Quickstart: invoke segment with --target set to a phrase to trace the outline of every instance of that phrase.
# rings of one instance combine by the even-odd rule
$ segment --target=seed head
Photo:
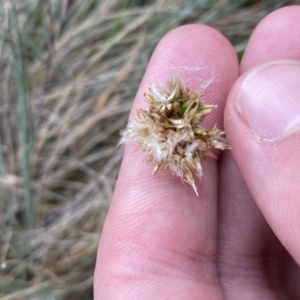
[[[190,91],[188,87],[184,88],[178,77],[172,77],[166,84],[166,89],[151,83],[149,94],[144,94],[145,100],[149,105],[148,110],[138,109],[136,118],[128,124],[126,129],[121,132],[121,139],[119,144],[134,141],[138,143],[138,148],[145,153],[145,161],[148,163],[154,162],[153,174],[157,173],[160,167],[168,168],[177,176],[192,186],[198,196],[194,175],[202,176],[201,159],[205,159],[208,156],[215,157],[210,149],[230,149],[225,137],[223,137],[225,133],[215,126],[209,130],[202,127],[201,123],[207,115],[217,108],[217,105],[212,105],[206,104],[201,100],[203,94]]]

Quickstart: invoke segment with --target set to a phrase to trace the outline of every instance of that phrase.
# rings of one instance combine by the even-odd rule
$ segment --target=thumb
[[[227,138],[232,148],[232,153],[237,164],[252,195],[274,232],[300,266],[300,136],[300,62],[283,60],[278,60],[259,65],[243,75],[235,84],[230,94],[225,112],[225,126]]]

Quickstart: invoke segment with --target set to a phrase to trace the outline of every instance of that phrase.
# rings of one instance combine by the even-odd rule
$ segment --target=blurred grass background
[[[282,6],[295,4],[299,1],[211,0],[64,0],[0,0],[0,212],[0,300],[28,299],[32,300],[83,299],[93,299],[92,283],[98,240],[114,188],[122,155],[122,147],[116,148],[119,130],[125,126],[132,101],[153,50],[164,34],[173,28],[185,23],[202,23],[210,25],[219,30],[232,42],[240,58],[250,34],[255,26],[265,15]]]

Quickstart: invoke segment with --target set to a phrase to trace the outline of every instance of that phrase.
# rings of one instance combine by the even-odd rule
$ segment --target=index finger
[[[106,295],[126,295],[131,299],[139,299],[157,298],[157,291],[161,300],[175,294],[180,298],[192,299],[196,296],[207,300],[208,294],[215,299],[221,298],[215,262],[216,255],[217,213],[217,165],[215,160],[209,159],[203,163],[204,177],[198,184],[199,197],[197,197],[191,187],[183,184],[166,170],[162,170],[156,175],[151,175],[152,167],[143,163],[143,154],[133,151],[132,147],[126,146],[118,181],[102,235],[99,247],[94,286],[97,300]],[[238,65],[235,53],[228,41],[218,32],[208,27],[200,25],[188,25],[176,29],[165,36],[155,50],[141,84],[132,108],[131,118],[134,117],[136,109],[145,106],[143,95],[148,89],[150,83],[163,84],[169,75],[177,75],[192,89],[200,89],[202,85],[206,85],[205,103],[218,104],[219,108],[206,119],[205,126],[211,127],[216,123],[222,127],[224,105],[231,86],[238,76]]]

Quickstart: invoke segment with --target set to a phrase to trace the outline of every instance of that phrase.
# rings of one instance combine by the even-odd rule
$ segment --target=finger
[[[209,299],[221,299],[221,292],[218,285],[216,265],[216,235],[217,231],[216,220],[217,175],[216,162],[209,159],[203,163],[204,173],[203,180],[198,184],[199,198],[195,195],[191,188],[173,177],[168,171],[161,170],[156,176],[151,175],[151,166],[142,163],[143,154],[134,152],[130,146],[126,148],[115,192],[100,241],[94,282],[96,299],[104,298],[151,299]],[[205,126],[210,126],[216,123],[222,124],[222,111],[228,92],[237,76],[238,68],[236,57],[232,47],[222,35],[210,28],[198,25],[189,25],[177,29],[169,33],[158,45],[152,57],[134,102],[131,117],[133,117],[137,108],[144,106],[143,95],[148,89],[150,83],[163,84],[166,78],[172,74],[180,76],[183,82],[189,85],[191,89],[198,89],[203,84],[212,81],[206,90],[205,102],[218,103],[220,108],[207,119]],[[218,49],[222,49],[221,54]]]

